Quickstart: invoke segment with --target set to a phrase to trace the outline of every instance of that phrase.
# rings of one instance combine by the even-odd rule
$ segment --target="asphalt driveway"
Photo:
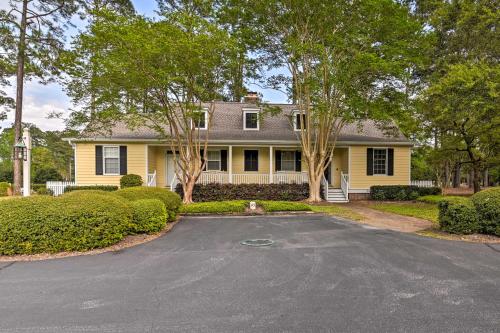
[[[309,215],[288,217],[216,218],[186,218],[165,236],[150,243],[114,253],[35,262],[0,263],[0,332],[496,332],[500,331],[500,247],[440,240],[366,227],[325,216]],[[266,248],[252,248],[239,245],[240,241],[247,238],[271,238],[277,243]]]

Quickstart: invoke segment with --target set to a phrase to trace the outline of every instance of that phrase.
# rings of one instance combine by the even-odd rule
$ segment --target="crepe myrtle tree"
[[[268,21],[265,27],[269,36],[265,50],[269,67],[287,68],[287,73],[269,77],[267,84],[272,87],[283,90],[296,105],[296,110],[300,116],[297,133],[308,170],[310,195],[308,200],[314,202],[321,201],[320,188],[325,169],[331,161],[339,133],[346,124],[363,119],[375,119],[382,125],[390,125],[393,118],[399,114],[406,99],[405,86],[414,63],[418,61],[418,39],[422,31],[421,26],[411,18],[408,8],[391,0],[324,1],[320,0],[276,0],[262,1],[255,5],[256,11]]]
[[[99,64],[99,80],[94,82],[95,100],[95,108],[79,111],[73,114],[73,120],[87,122],[88,131],[101,131],[117,120],[126,122],[129,127],[147,126],[158,134],[158,138],[167,142],[174,156],[177,177],[181,181],[184,192],[183,202],[187,204],[192,202],[193,188],[205,165],[214,101],[222,97],[226,84],[227,59],[231,58],[234,47],[233,41],[230,36],[207,20],[186,11],[163,13],[161,18],[155,21],[139,16],[130,17],[118,16],[108,11],[102,11],[102,19],[97,20],[89,32],[79,38],[80,47],[88,47],[99,51],[94,54],[95,62]]]

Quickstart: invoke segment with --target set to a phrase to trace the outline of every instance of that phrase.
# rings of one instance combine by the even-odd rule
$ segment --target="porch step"
[[[345,197],[345,196],[342,190],[342,189],[337,188],[329,187],[328,191],[328,195],[326,199],[329,202],[342,203],[346,203],[350,201]]]

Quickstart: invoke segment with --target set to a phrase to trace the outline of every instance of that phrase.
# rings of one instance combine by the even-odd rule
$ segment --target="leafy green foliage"
[[[120,188],[134,187],[141,186],[143,185],[143,181],[141,176],[140,175],[132,174],[127,174],[129,175],[125,175],[120,178]]]
[[[42,169],[39,169],[35,171],[35,173],[33,181],[36,183],[44,183],[48,181],[60,181],[63,179],[59,172],[54,168],[46,168]]]
[[[28,198],[19,198],[0,201],[0,253],[5,255],[68,251],[84,251],[96,248],[108,246],[121,240],[129,231],[132,215],[132,211],[125,200],[106,194],[87,193],[82,192],[60,197],[36,196]]]
[[[459,198],[458,196],[453,196],[433,195],[426,195],[418,198],[417,197],[417,201],[427,203],[437,204],[442,201],[450,199]]]
[[[132,225],[130,229],[132,233],[150,233],[157,232],[163,229],[167,221],[167,212],[164,203],[157,199],[141,199],[132,202],[131,205],[133,210]]]
[[[500,237],[500,187],[496,187],[490,189],[484,190],[473,195],[471,199],[477,211],[479,218],[479,222],[480,228],[482,233],[490,234],[494,234]]]
[[[78,186],[67,186],[64,191],[65,193],[74,191],[87,190],[97,190],[110,192],[118,190],[118,186],[114,185],[80,185]]]
[[[435,195],[441,193],[441,189],[437,187],[421,187],[405,185],[390,185],[386,186],[372,186],[370,189],[370,196],[372,200],[395,200],[397,201],[414,200],[421,196],[430,195]]]
[[[198,202],[234,200],[270,200],[293,201],[299,201],[307,199],[309,192],[308,184],[213,184],[196,184],[193,191],[193,201]],[[175,191],[182,196],[182,186],[179,184]]]
[[[182,201],[178,194],[175,193],[163,188],[151,187],[128,187],[130,188],[121,189],[116,192],[116,195],[120,196],[129,200],[134,201],[142,199],[158,199],[163,202],[167,211],[168,215],[168,220],[172,222],[175,218],[180,206],[181,206]]]
[[[451,233],[460,234],[471,234],[480,231],[479,220],[477,212],[471,200],[467,198],[463,198],[449,198],[440,202],[438,205],[439,209],[439,221],[440,229]]]
[[[267,212],[291,211],[311,211],[310,205],[300,202],[278,201],[257,200],[257,204],[260,206]]]
[[[248,205],[248,201],[244,200],[234,200],[232,201],[208,202],[201,202],[193,203],[181,206],[180,211],[181,214],[213,214],[236,213],[244,213]]]
[[[0,197],[7,196],[8,194],[9,189],[11,185],[9,184],[11,183],[4,182],[0,182]]]

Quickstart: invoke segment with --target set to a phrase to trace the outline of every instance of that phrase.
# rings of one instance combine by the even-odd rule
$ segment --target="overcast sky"
[[[38,127],[44,130],[60,130],[64,129],[64,124],[63,120],[55,119],[47,119],[48,115],[53,112],[61,113],[66,116],[73,106],[70,100],[59,84],[53,83],[46,85],[42,85],[35,81],[29,81],[25,83],[23,106],[23,122],[33,123]],[[248,88],[262,93],[265,101],[276,102],[286,102],[286,97],[283,93],[271,90],[264,90],[254,85],[250,85]],[[137,11],[141,14],[152,16],[156,7],[156,0],[132,0]],[[7,120],[0,123],[0,128],[11,127],[14,117],[14,112],[9,112]],[[6,88],[7,93],[14,98],[15,94],[15,80],[11,79],[12,86]],[[0,8],[5,9],[8,5],[7,0],[0,0]],[[68,41],[79,30],[75,29],[68,32]],[[80,22],[75,22],[78,26]]]

